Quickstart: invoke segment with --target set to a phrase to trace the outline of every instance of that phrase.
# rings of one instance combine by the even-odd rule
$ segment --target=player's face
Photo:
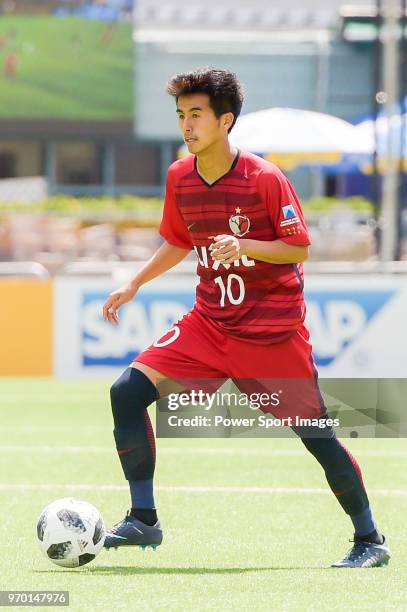
[[[214,144],[227,138],[228,127],[230,126],[230,117],[233,121],[233,114],[227,113],[217,118],[209,102],[209,96],[205,94],[189,94],[178,97],[177,112],[180,130],[190,153],[198,154]]]

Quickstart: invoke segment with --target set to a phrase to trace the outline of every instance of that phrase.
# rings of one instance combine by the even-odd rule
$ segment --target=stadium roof
[[[139,0],[135,13],[136,24],[139,28],[188,29],[204,28],[209,29],[261,30],[330,29],[337,26],[341,14],[349,8],[357,12],[374,11],[374,0],[360,0],[350,5],[342,0],[291,0],[285,0],[282,4],[281,0],[253,0],[249,3],[240,3],[235,0],[223,0],[221,4],[216,0],[189,0],[187,4],[182,0],[171,0],[163,4],[156,0]]]

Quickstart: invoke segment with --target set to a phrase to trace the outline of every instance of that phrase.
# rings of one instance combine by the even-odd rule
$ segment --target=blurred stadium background
[[[111,375],[191,305],[193,298],[193,256],[171,276],[180,282],[152,284],[124,311],[122,331],[107,331],[100,320],[99,308],[106,294],[159,246],[157,230],[162,207],[163,188],[167,167],[182,151],[171,99],[163,92],[166,80],[174,72],[210,63],[236,70],[246,87],[245,114],[276,107],[320,112],[339,117],[356,126],[361,141],[370,141],[369,153],[319,156],[310,150],[273,151],[273,129],[266,133],[270,141],[270,157],[286,171],[300,195],[313,238],[308,285],[309,317],[318,363],[329,374],[379,375],[403,372],[404,355],[385,345],[404,307],[407,248],[406,183],[407,51],[406,0],[358,0],[354,3],[289,0],[282,5],[273,0],[223,3],[172,0],[164,4],[150,0],[1,0],[0,13],[0,298],[5,305],[1,317],[0,374],[56,374],[60,376]],[[27,303],[32,303],[41,322],[34,327],[24,316]],[[383,343],[380,357],[370,355],[372,345]],[[66,321],[66,302],[73,301],[69,327]],[[331,293],[327,290],[326,275],[334,275]]]

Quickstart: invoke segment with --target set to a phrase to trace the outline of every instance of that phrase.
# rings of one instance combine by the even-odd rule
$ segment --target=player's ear
[[[233,123],[234,119],[234,117],[233,113],[229,112],[228,113],[224,113],[222,116],[222,126],[227,130],[225,131],[229,131]]]

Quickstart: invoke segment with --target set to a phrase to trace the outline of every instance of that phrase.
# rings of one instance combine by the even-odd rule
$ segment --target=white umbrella
[[[364,153],[369,152],[369,143],[368,139],[361,137],[353,125],[337,117],[317,112],[298,109],[284,108],[271,108],[265,110],[254,112],[240,117],[231,133],[230,140],[234,145],[263,155],[278,154],[327,154]]]

